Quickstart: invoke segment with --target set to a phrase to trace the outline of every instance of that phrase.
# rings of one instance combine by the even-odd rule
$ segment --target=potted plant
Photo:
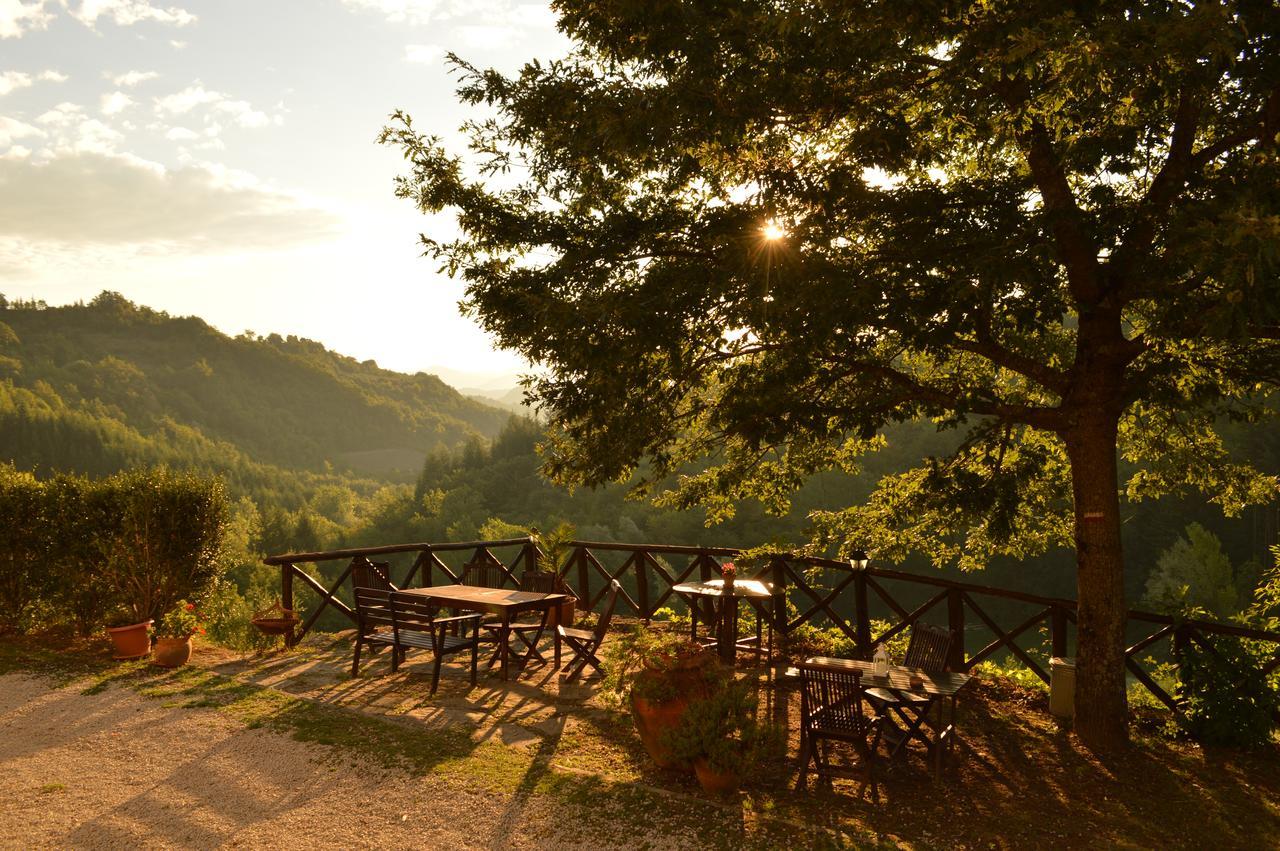
[[[565,594],[570,598],[554,610],[549,625],[554,628],[557,624],[572,627],[575,621],[577,597],[560,576],[558,568],[563,554],[576,534],[575,528],[567,522],[562,522],[551,532],[539,532],[535,526],[531,531],[538,545],[538,556],[533,562],[532,570],[536,573],[555,576],[554,585],[556,592]]]
[[[155,628],[156,642],[154,651],[153,664],[158,666],[171,668],[181,666],[189,660],[192,652],[192,635],[204,632],[201,622],[201,616],[195,605],[185,600],[180,600],[175,606],[161,617]]]
[[[139,622],[136,617],[128,608],[120,606],[107,619],[107,633],[113,644],[113,660],[132,660],[147,656],[151,651],[151,643],[150,628],[153,622],[150,618]]]
[[[756,702],[743,683],[727,682],[707,696],[691,703],[677,727],[667,734],[666,744],[673,757],[691,763],[701,786],[708,794],[721,795],[736,792],[743,778],[752,772],[761,761],[777,754],[782,747],[782,737],[776,725],[758,722],[755,717]]]
[[[641,741],[656,764],[663,768],[685,768],[689,763],[672,754],[666,738],[680,723],[691,702],[711,693],[724,677],[714,654],[682,637],[637,626],[615,639],[608,649],[609,661],[605,689],[620,702],[624,700],[629,704]]]

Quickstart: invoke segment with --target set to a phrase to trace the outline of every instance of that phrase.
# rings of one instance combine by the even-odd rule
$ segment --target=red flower
[[[196,608],[193,603],[188,603],[185,608],[189,612],[194,612]]]

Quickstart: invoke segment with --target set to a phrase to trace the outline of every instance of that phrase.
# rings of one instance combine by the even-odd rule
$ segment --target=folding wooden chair
[[[561,677],[566,682],[573,682],[589,664],[598,674],[603,674],[603,666],[597,654],[603,642],[621,590],[621,584],[615,579],[611,583],[611,587],[604,607],[593,630],[578,629],[558,624],[556,630],[555,664],[559,668],[560,660],[560,643],[564,643],[573,651],[574,657]]]
[[[546,628],[546,623],[541,619],[537,621],[516,622],[510,625],[510,636],[519,640],[523,646],[522,656],[528,655],[531,661],[544,665],[547,661],[533,644]],[[538,572],[526,571],[520,576],[520,590],[546,594],[569,594],[560,576],[553,572]],[[499,624],[487,623],[483,627],[491,633],[496,632],[501,628]]]
[[[885,738],[891,749],[891,757],[904,756],[910,739],[917,738],[929,743],[922,731],[937,698],[928,694],[900,693],[880,688],[866,690],[867,701],[885,718]],[[925,623],[916,623],[913,627],[904,663],[905,667],[921,669],[929,673],[941,673],[947,669],[954,634],[945,628]]]
[[[863,711],[864,693],[858,671],[835,671],[815,665],[802,664],[798,667],[801,679],[801,719],[800,773],[797,783],[797,791],[806,788],[811,762],[815,774],[829,782],[831,778],[840,777],[863,780],[859,798],[869,785],[873,800],[879,800],[876,775],[877,751],[882,732],[882,717],[878,715],[868,716]],[[851,766],[839,765],[831,759],[833,745],[841,743],[851,745],[858,757],[858,764]]]

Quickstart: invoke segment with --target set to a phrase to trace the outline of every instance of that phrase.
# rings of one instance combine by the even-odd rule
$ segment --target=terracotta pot
[[[646,751],[659,767],[668,768],[689,769],[689,764],[674,758],[665,743],[667,734],[679,726],[690,703],[695,699],[708,696],[708,689],[704,667],[716,663],[714,654],[703,653],[679,661],[663,670],[648,668],[638,674],[638,678],[650,677],[661,678],[670,681],[674,694],[669,700],[655,701],[638,696],[633,689],[631,701],[636,727]]]
[[[735,772],[716,772],[705,758],[698,758],[694,763],[694,771],[704,791],[711,795],[725,795],[735,793],[741,785],[741,777]]]
[[[107,632],[113,643],[115,651],[113,658],[117,660],[127,660],[145,657],[150,653],[151,647],[149,628],[154,621],[148,620],[137,624],[108,628]]]
[[[170,668],[178,667],[186,663],[190,659],[192,652],[192,642],[190,637],[184,638],[157,638],[154,650],[152,664],[163,667]]]
[[[632,698],[633,715],[641,741],[649,755],[660,768],[675,769],[689,769],[688,763],[675,759],[665,743],[665,739],[668,733],[678,727],[690,702],[689,696],[680,696],[670,700],[658,702],[639,697],[633,693]]]
[[[562,625],[568,627],[572,627],[575,621],[576,607],[576,600],[570,599],[552,611],[552,615],[549,626]]]

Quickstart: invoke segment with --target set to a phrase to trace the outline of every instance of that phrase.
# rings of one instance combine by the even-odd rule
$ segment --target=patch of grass
[[[66,784],[54,782],[42,785],[39,790],[41,794],[50,794],[66,791]]]

